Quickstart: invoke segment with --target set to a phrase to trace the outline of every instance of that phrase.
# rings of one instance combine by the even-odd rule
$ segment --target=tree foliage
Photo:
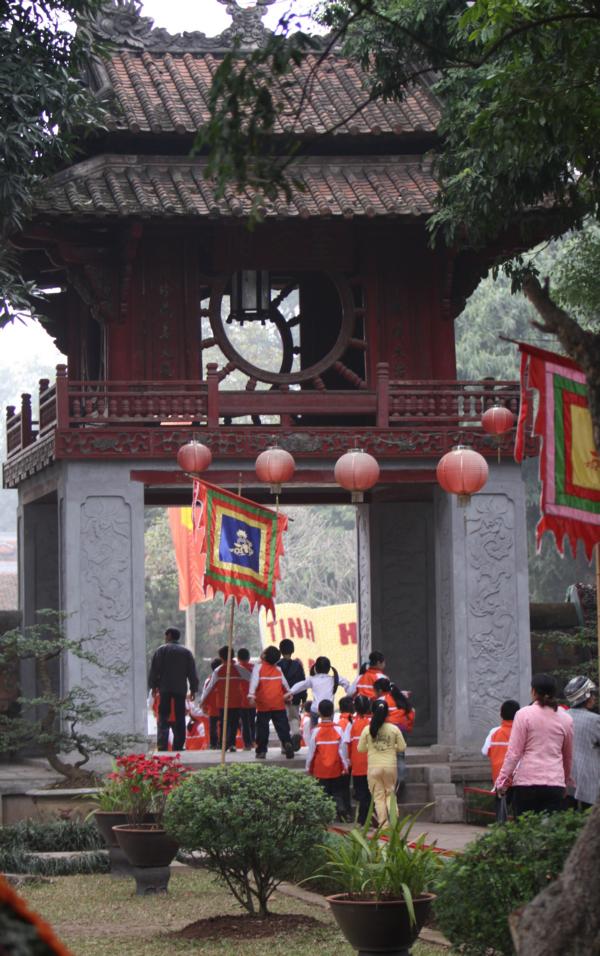
[[[87,59],[95,49],[95,40],[88,26],[88,17],[101,7],[103,0],[0,0],[0,216],[0,325],[9,321],[15,311],[30,309],[36,293],[35,285],[22,277],[10,239],[23,225],[31,211],[37,191],[44,177],[54,172],[73,159],[84,128],[102,125],[102,111],[98,102],[82,82],[81,73]]]
[[[436,890],[435,914],[437,923],[444,934],[465,956],[485,956],[492,952],[498,956],[511,956],[514,952],[508,922],[509,914],[532,899],[558,876],[569,853],[586,823],[586,815],[571,810],[550,816],[543,814],[525,814],[514,822],[493,826],[480,838],[469,846],[442,870]],[[544,935],[538,923],[538,934]]]
[[[229,889],[237,901],[253,916],[267,917],[269,899],[282,880],[293,879],[306,857],[323,838],[325,827],[332,822],[335,814],[334,804],[314,778],[280,768],[230,764],[227,768],[210,769],[190,776],[169,796],[164,820],[166,829],[178,842],[183,849],[201,854],[199,862],[213,872]]]
[[[92,756],[100,754],[116,755],[139,740],[134,735],[100,732],[94,734],[92,725],[107,715],[88,688],[78,685],[65,692],[56,689],[51,667],[66,654],[113,674],[121,674],[127,667],[105,664],[93,650],[94,636],[72,640],[64,636],[61,613],[49,610],[38,611],[38,624],[5,632],[0,638],[0,671],[18,674],[19,665],[30,660],[34,663],[38,695],[17,698],[20,711],[0,715],[0,752],[11,752],[27,745],[39,748],[52,768],[69,780],[72,786],[94,783],[95,775],[83,769]],[[74,762],[63,759],[68,754],[74,755]]]
[[[557,236],[600,216],[600,170],[597,132],[600,109],[598,66],[600,50],[600,10],[592,0],[475,0],[465,5],[463,0],[321,0],[320,20],[333,31],[322,44],[318,65],[340,44],[345,54],[361,63],[366,75],[365,104],[372,99],[401,100],[417,78],[426,81],[440,102],[439,140],[433,152],[434,167],[440,186],[436,210],[429,222],[433,241],[476,248],[499,241],[498,248],[529,248],[541,234]],[[300,96],[292,94],[291,71],[315,48],[306,32],[287,33],[294,20],[292,11],[281,21],[281,32],[239,64],[238,50],[225,60],[216,73],[210,100],[212,119],[201,135],[201,145],[209,149],[211,169],[221,192],[232,179],[241,190],[250,184],[270,197],[291,188],[295,147],[291,140],[276,152],[271,139],[277,114],[299,110],[310,91],[310,78]],[[596,445],[600,450],[600,333],[582,329],[575,317],[556,302],[533,268],[518,260],[505,266],[515,285],[522,287],[538,314],[535,325],[556,337],[567,354],[580,364],[587,377]]]

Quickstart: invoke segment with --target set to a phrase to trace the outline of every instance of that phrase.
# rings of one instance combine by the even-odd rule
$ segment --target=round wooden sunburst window
[[[278,371],[264,367],[249,359],[240,342],[244,338],[237,333],[234,344],[227,328],[239,321],[232,314],[232,285],[236,276],[221,276],[212,280],[208,313],[214,340],[229,362],[252,379],[275,385],[295,385],[317,379],[341,359],[353,340],[357,311],[351,286],[343,275],[331,273],[319,273],[319,280],[327,290],[329,301],[335,301],[334,316],[328,310],[329,332],[331,338],[331,327],[335,327],[335,342],[324,341],[323,355],[316,355],[313,343],[310,362],[303,366],[302,329],[314,319],[302,313],[302,286],[307,273],[269,273],[268,304],[260,319],[247,320],[243,328],[270,323],[278,333],[281,344],[281,363]]]

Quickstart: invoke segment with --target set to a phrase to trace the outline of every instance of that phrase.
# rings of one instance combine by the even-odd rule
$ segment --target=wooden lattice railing
[[[454,431],[458,428],[479,428],[483,412],[498,400],[517,414],[519,403],[519,388],[516,382],[487,379],[479,382],[455,381],[390,381],[387,363],[379,363],[375,389],[341,390],[289,390],[284,387],[262,390],[229,391],[219,388],[220,376],[216,365],[208,365],[206,381],[68,381],[66,366],[58,366],[56,384],[46,379],[39,381],[39,421],[33,421],[30,395],[23,395],[20,412],[11,405],[7,410],[7,459],[12,458],[54,429],[101,428],[116,430],[164,425],[218,428],[232,424],[256,423],[265,418],[272,424],[290,428],[310,421],[310,427],[330,424],[340,418],[351,426],[354,419],[367,428],[417,428],[423,431]]]

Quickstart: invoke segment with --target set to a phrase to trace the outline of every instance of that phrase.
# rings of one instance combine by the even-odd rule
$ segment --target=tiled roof
[[[50,179],[37,205],[39,213],[85,217],[245,217],[251,210],[252,196],[249,190],[239,194],[231,190],[222,200],[216,200],[210,184],[203,176],[205,164],[202,159],[192,160],[188,158],[105,155],[78,164]],[[365,157],[305,158],[294,163],[291,172],[304,186],[304,191],[296,190],[289,204],[283,197],[275,203],[266,203],[264,209],[265,218],[421,216],[431,213],[437,189],[429,168],[417,157]]]
[[[439,105],[425,84],[414,85],[401,103],[377,101],[360,108],[368,98],[365,78],[356,64],[332,53],[317,69],[317,56],[311,55],[287,79],[291,81],[285,92],[286,103],[276,123],[274,133],[322,134],[335,126],[337,135],[435,133],[439,119]],[[193,133],[208,120],[207,102],[211,82],[220,60],[212,53],[151,53],[147,51],[120,50],[105,66],[104,78],[113,89],[117,106],[113,128],[139,132],[168,133]],[[295,115],[302,93],[307,90],[300,116]]]

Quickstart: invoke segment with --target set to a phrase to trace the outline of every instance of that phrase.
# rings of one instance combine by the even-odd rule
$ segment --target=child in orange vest
[[[348,693],[352,695],[360,694],[374,700],[378,696],[374,689],[374,682],[379,678],[386,677],[384,672],[386,664],[384,656],[380,651],[372,651],[369,655],[368,663],[362,664],[358,675],[348,690]]]
[[[341,697],[338,704],[339,712],[334,722],[345,732],[349,724],[352,722],[354,710],[354,702],[353,698],[349,696]]]
[[[344,778],[350,771],[344,734],[340,727],[333,722],[334,706],[332,700],[324,699],[318,704],[319,721],[311,736],[306,763],[306,771],[315,777],[323,788],[334,800],[336,804],[338,819],[342,821],[348,819],[348,808],[344,796]]]
[[[354,799],[358,805],[357,823],[362,826],[367,818],[371,800],[367,777],[367,754],[358,752],[357,745],[364,728],[369,725],[371,717],[371,701],[366,695],[357,695],[354,699],[354,716],[352,721],[348,726],[345,732],[345,741],[347,745],[351,770]]]
[[[203,712],[209,719],[209,740],[210,748],[215,750],[219,748],[219,710],[217,706],[216,691],[214,688],[209,694],[206,693],[212,677],[208,676],[204,683],[201,698],[201,707]],[[211,670],[214,671],[221,666],[222,662],[220,658],[214,658],[211,662]]]
[[[514,717],[520,708],[519,702],[512,700],[508,700],[503,702],[500,709],[501,725],[494,728],[490,731],[482,748],[482,754],[490,760],[492,779],[494,784],[501,770],[507,751],[512,730]],[[499,814],[501,801],[496,795],[496,818],[500,819]],[[506,795],[506,802],[510,804],[512,795],[510,788]]]
[[[354,699],[348,695],[339,699],[339,712],[335,720],[336,725],[341,729],[344,734],[353,721],[354,705]],[[350,775],[348,774],[342,777],[342,796],[344,807],[344,815],[349,820],[353,818],[352,811],[350,791]]]
[[[271,720],[281,743],[287,759],[292,759],[294,755],[284,697],[289,693],[289,685],[277,663],[281,656],[279,649],[273,645],[266,648],[261,655],[261,659],[254,667],[248,691],[248,702],[251,707],[256,707],[256,758],[266,758],[268,746],[269,724]]]

